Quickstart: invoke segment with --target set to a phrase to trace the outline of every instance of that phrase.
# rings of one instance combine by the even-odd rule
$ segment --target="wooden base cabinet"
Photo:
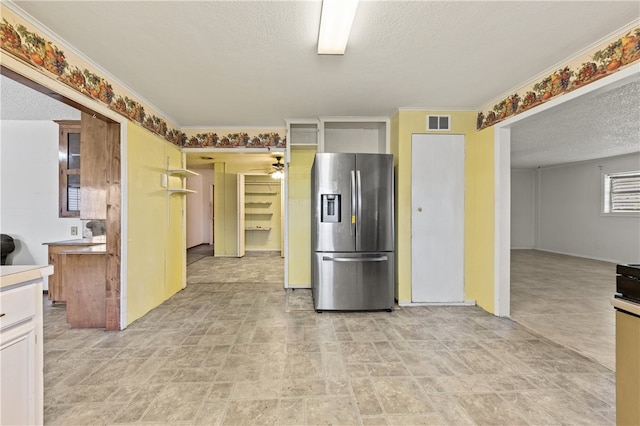
[[[105,245],[98,245],[77,250],[63,252],[59,254],[59,271],[67,292],[67,321],[72,328],[104,328],[106,324],[106,253]]]
[[[640,304],[618,300],[616,315],[616,424],[620,425],[640,425]]]

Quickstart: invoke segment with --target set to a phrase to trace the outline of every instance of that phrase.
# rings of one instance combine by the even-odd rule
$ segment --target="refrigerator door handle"
[[[356,244],[357,249],[359,249],[361,245],[360,238],[361,240],[361,228],[362,206],[362,194],[361,179],[360,170],[357,170],[356,173],[357,205],[356,206]]]
[[[322,261],[347,262],[379,262],[388,261],[388,257],[386,256],[373,257],[369,258],[347,257],[335,257],[323,256]]]
[[[355,171],[351,169],[351,207],[350,230],[350,234],[351,236],[355,235],[356,227],[356,202],[357,198],[356,187],[356,182]]]

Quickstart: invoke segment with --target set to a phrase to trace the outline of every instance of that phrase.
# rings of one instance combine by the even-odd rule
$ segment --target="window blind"
[[[609,191],[609,212],[640,212],[640,170],[639,172],[619,174],[612,174],[608,175]]]

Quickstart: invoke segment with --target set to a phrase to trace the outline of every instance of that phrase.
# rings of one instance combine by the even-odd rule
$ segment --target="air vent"
[[[450,131],[451,119],[451,115],[427,115],[427,131]]]

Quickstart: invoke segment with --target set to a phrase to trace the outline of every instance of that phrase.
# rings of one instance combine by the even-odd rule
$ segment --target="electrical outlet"
[[[71,235],[78,235],[78,227],[76,226],[72,226],[71,229]]]

